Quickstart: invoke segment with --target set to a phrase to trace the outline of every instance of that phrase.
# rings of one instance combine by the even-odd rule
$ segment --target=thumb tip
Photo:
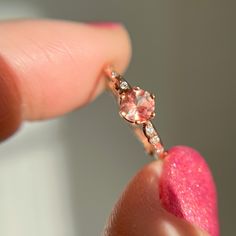
[[[198,152],[191,148],[182,146],[177,146],[170,149],[167,157],[164,162],[163,166],[162,175],[160,181],[160,196],[163,207],[169,212],[176,216],[186,220],[204,230],[213,236],[218,236],[219,234],[218,214],[217,203],[217,197],[215,185],[211,172],[205,160]]]
[[[206,235],[219,236],[219,231],[217,209],[216,193],[213,179],[211,173],[204,160],[197,151],[187,147],[180,146],[171,148],[168,155],[164,161],[155,161],[149,164],[139,171],[130,183],[116,205],[108,224],[105,235],[160,235],[165,236],[174,235],[189,236]]]

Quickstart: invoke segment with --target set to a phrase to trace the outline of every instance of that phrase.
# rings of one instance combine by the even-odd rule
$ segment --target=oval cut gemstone
[[[154,99],[149,92],[148,92],[136,87],[133,88],[129,90],[121,96],[120,105],[120,112],[121,116],[125,118],[127,120],[132,123],[144,123],[151,119],[155,109],[155,103]]]

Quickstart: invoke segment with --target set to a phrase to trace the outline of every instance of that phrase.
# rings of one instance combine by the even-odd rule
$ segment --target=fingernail
[[[182,146],[177,146],[170,149],[163,165],[163,170],[160,182],[160,197],[163,207],[168,211],[176,216],[186,220],[204,230],[212,236],[219,236],[218,210],[217,207],[217,196],[214,181],[210,171],[204,159],[198,152],[191,148]]]
[[[117,22],[89,22],[88,24],[92,26],[104,28],[115,28],[120,26],[121,24]]]

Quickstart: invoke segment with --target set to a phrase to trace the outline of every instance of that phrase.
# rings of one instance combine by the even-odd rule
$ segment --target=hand
[[[13,134],[24,120],[34,121],[59,116],[91,102],[104,89],[103,70],[105,65],[114,64],[119,72],[124,71],[129,62],[131,53],[130,41],[126,31],[120,24],[83,24],[60,21],[9,21],[0,23],[0,140],[4,140]],[[129,184],[113,211],[104,232],[108,236],[159,236],[185,235],[189,236],[208,235],[219,236],[215,188],[211,174],[205,162],[197,152],[189,148],[183,147],[174,147],[164,161],[156,161],[144,167]]]

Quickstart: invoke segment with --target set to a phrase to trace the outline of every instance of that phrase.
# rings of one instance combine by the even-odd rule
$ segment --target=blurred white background
[[[127,1],[103,0],[99,1],[87,0],[69,1],[55,0],[0,0],[0,19],[20,17],[49,17],[84,21],[109,20],[124,22],[131,34],[134,51],[133,59],[127,75],[129,81],[157,94],[159,99],[158,107],[159,113],[158,122],[160,131],[167,146],[182,144],[193,146],[204,155],[212,170],[218,186],[222,235],[233,235],[233,228],[236,194],[235,187],[230,184],[235,178],[235,153],[233,149],[235,132],[235,39],[235,1],[170,1]],[[0,236],[82,236],[99,235],[113,205],[128,181],[143,165],[151,160],[143,154],[142,147],[119,117],[113,98],[105,94],[89,107],[52,121],[24,125],[20,133],[0,145]]]

